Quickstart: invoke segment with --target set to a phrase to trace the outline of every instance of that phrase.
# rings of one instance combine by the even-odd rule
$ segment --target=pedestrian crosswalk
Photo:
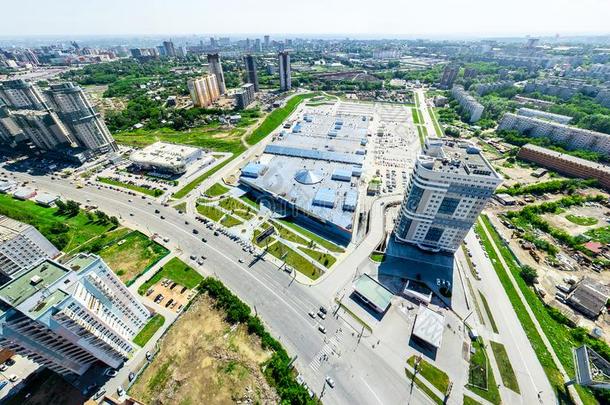
[[[334,336],[330,337],[318,353],[314,357],[312,361],[310,362],[309,367],[318,372],[323,362],[327,361],[334,356],[340,355],[339,343],[343,337],[343,333],[342,329],[340,329]]]

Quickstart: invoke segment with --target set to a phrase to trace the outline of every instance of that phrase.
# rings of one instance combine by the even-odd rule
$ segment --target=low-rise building
[[[522,159],[538,164],[547,168],[568,176],[586,179],[594,179],[598,180],[601,186],[610,191],[610,167],[600,163],[594,162],[531,144],[526,144],[520,150],[517,156]]]
[[[552,113],[528,108],[524,107],[517,110],[517,114],[521,116],[531,117],[544,119],[550,121],[556,122],[562,124],[568,124],[573,118],[568,116],[557,114]]]
[[[203,157],[203,152],[201,149],[182,145],[171,144],[162,142],[157,142],[134,152],[130,158],[133,164],[144,170],[164,172],[175,174],[185,173],[189,165]],[[209,159],[214,159],[210,155]]]
[[[505,113],[498,126],[498,130],[515,130],[523,135],[536,138],[547,138],[556,143],[564,145],[567,149],[582,149],[606,154],[610,154],[610,135],[598,132],[566,125],[555,122],[537,118],[524,116],[511,113]]]
[[[453,97],[457,100],[461,107],[468,113],[470,122],[473,123],[481,119],[482,114],[484,110],[484,106],[477,101],[474,97],[464,90],[463,86],[455,85],[457,86],[453,86],[451,93]]]
[[[575,287],[567,298],[566,302],[575,309],[590,318],[595,319],[604,310],[607,302],[610,297],[610,289],[605,285],[590,278],[585,277]]]

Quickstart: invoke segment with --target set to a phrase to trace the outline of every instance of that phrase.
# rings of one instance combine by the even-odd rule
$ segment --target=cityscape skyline
[[[441,9],[442,13],[436,13],[433,21],[409,17],[425,13],[431,4],[397,4],[384,0],[373,8],[361,4],[342,0],[330,3],[315,0],[299,10],[299,20],[283,18],[282,4],[276,0],[269,1],[264,7],[239,0],[230,0],[220,4],[187,0],[181,0],[168,7],[165,2],[157,0],[148,2],[136,1],[126,3],[113,0],[106,2],[93,1],[85,4],[72,0],[67,0],[60,3],[48,3],[37,0],[29,0],[3,6],[8,15],[12,15],[0,29],[0,36],[37,35],[65,35],[69,26],[70,35],[114,35],[161,34],[183,35],[200,32],[196,27],[205,26],[207,32],[241,34],[252,33],[267,34],[295,32],[304,35],[318,34],[335,35],[405,35],[441,37],[445,35],[503,35],[608,34],[606,16],[610,14],[610,3],[599,0],[587,0],[578,3],[546,0],[533,3],[522,0],[518,0],[500,13],[487,2],[480,0],[456,3],[445,0],[436,0],[436,9]],[[551,8],[553,12],[553,19],[541,19]],[[226,20],[215,18],[219,15],[230,16],[231,24],[226,24]],[[268,33],[268,26],[274,27]],[[30,27],[37,27],[34,33]],[[393,13],[385,12],[391,8]]]

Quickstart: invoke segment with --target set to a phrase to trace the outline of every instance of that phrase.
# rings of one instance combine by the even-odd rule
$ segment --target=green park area
[[[31,201],[23,201],[15,199],[7,195],[0,194],[0,214],[31,225],[35,227],[50,241],[59,249],[67,252],[75,249],[86,242],[115,228],[117,225],[111,222],[105,216],[102,220],[92,213],[87,214],[82,210],[62,211],[57,207],[43,207]]]
[[[443,371],[439,369],[425,360],[421,359],[418,364],[417,369],[417,374],[420,375],[429,382],[442,393],[446,393],[448,389],[450,381],[448,375]],[[416,356],[411,356],[407,361],[408,364],[415,369],[416,360]]]
[[[566,214],[566,219],[575,224],[583,226],[591,226],[597,224],[598,220],[595,218],[577,215],[569,214],[567,216]]]
[[[479,336],[478,340],[472,341],[472,348],[470,358],[468,388],[473,392],[486,399],[490,402],[497,405],[501,404],[501,398],[490,363],[487,357],[483,340]]]
[[[341,253],[345,251],[343,248],[334,243],[299,225],[292,221],[288,220],[277,220],[282,224],[302,235],[312,240],[319,245],[334,253]]]
[[[207,205],[197,205],[197,211],[198,213],[215,222],[218,222],[224,216],[224,212],[216,207],[215,206]]]
[[[140,332],[134,337],[133,342],[141,347],[143,347],[152,337],[161,326],[163,326],[165,319],[161,314],[155,314],[148,322]]]
[[[145,235],[137,231],[133,231],[119,240],[115,239],[113,242],[101,249],[98,253],[123,282],[129,285],[140,275],[147,271],[150,267],[167,255],[169,252],[166,248],[153,241]]]
[[[322,270],[315,266],[304,257],[280,241],[275,241],[274,243],[270,244],[267,250],[273,256],[285,262],[287,266],[291,267],[310,278],[314,280],[318,278],[322,275]]]
[[[250,220],[255,214],[257,210],[248,204],[241,201],[232,197],[224,198],[219,201],[219,206],[233,214],[237,215],[245,220]]]
[[[187,288],[192,289],[196,287],[203,279],[203,277],[193,269],[177,258],[172,258],[163,266],[148,280],[138,288],[138,293],[143,296],[149,288],[164,278],[169,279]]]
[[[114,186],[124,188],[141,193],[154,197],[157,197],[163,194],[163,191],[159,189],[143,187],[137,185],[119,181],[112,179],[104,177],[97,177],[97,181]]]
[[[214,183],[212,186],[205,191],[205,195],[209,197],[216,197],[224,194],[228,192],[229,190],[230,189],[218,183]]]
[[[512,390],[517,393],[520,393],[518,382],[514,371],[504,345],[493,341],[490,342],[490,343],[501,377],[503,384],[508,388]]]
[[[420,117],[420,113],[418,109],[417,108],[413,108],[411,109],[412,113],[413,121],[415,124],[421,124],[422,122],[421,118]]]

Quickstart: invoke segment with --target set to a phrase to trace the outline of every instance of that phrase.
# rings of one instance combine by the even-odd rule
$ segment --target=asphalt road
[[[88,199],[108,214],[119,217],[126,226],[150,234],[156,233],[170,239],[166,246],[202,274],[215,276],[256,311],[276,338],[282,342],[289,354],[297,356],[296,365],[314,392],[320,396],[323,389],[325,376],[330,375],[336,382],[335,389],[325,386],[323,401],[329,404],[365,404],[430,403],[429,399],[417,389],[411,390],[402,368],[377,353],[368,338],[364,337],[359,343],[355,332],[346,322],[329,316],[324,321],[311,319],[306,313],[323,305],[331,310],[334,298],[333,293],[351,278],[355,270],[340,266],[332,272],[352,271],[337,277],[336,281],[327,280],[329,287],[303,285],[293,281],[291,276],[280,270],[272,262],[260,260],[250,265],[254,257],[242,251],[236,243],[223,236],[214,237],[210,230],[186,214],[180,214],[172,207],[164,207],[152,199],[143,200],[140,196],[131,196],[124,192],[88,186],[78,190],[68,179],[52,180],[47,177],[36,177],[23,173],[15,173],[14,179],[34,181],[31,185],[42,191],[49,191],[85,204]],[[336,353],[330,349],[329,359],[318,366],[313,365],[323,352],[329,352],[329,341],[336,341]],[[108,393],[124,382],[126,370],[121,370],[120,374],[108,383]],[[203,266],[199,266],[188,259],[191,254],[208,256]],[[316,329],[321,322],[328,331],[325,336]],[[333,337],[340,328],[339,339]],[[207,244],[201,241],[201,237],[207,237]],[[197,229],[199,233],[194,235],[192,229]],[[365,257],[368,253],[357,253]],[[245,263],[239,263],[240,257]]]

